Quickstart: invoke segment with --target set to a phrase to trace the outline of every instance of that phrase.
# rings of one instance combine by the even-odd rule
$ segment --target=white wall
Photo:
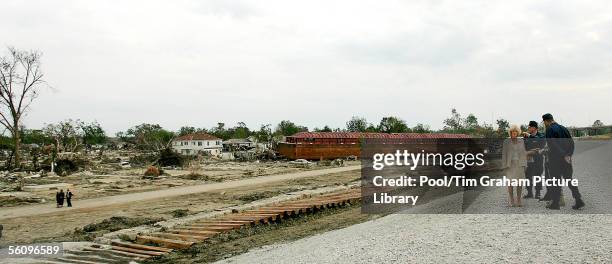
[[[182,154],[187,155],[195,155],[200,152],[205,152],[214,155],[220,155],[222,148],[222,140],[178,140],[174,141],[172,146],[175,151]]]

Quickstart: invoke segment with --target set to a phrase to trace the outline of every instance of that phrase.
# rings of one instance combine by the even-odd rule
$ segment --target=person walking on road
[[[69,190],[71,189],[67,189],[66,194],[67,207],[72,207],[71,198],[72,200],[73,193]]]
[[[56,201],[56,207],[59,208],[60,206],[60,192],[56,192],[56,197],[55,195]]]
[[[58,207],[63,207],[64,200],[65,198],[65,192],[64,194],[63,189],[61,189],[58,195]]]

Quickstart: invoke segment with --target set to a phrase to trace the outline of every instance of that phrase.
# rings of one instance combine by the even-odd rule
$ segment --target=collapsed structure
[[[376,139],[377,142],[382,142],[390,144],[405,142],[409,140],[420,139],[447,139],[470,138],[470,135],[460,134],[432,133],[427,134],[415,133],[381,133],[359,132],[300,132],[290,136],[286,137],[285,141],[278,143],[277,150],[279,154],[290,159],[307,159],[311,160],[322,159],[330,159],[343,158],[353,156],[360,157],[360,144],[363,139]]]

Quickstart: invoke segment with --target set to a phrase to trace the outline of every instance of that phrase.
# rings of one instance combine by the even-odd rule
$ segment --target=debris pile
[[[159,177],[161,174],[160,169],[154,166],[149,166],[144,173],[144,174],[143,178],[148,179],[153,179]]]
[[[28,173],[20,172],[12,173],[5,171],[1,172],[0,173],[0,192],[5,192],[20,191],[24,184],[24,179],[27,174]]]

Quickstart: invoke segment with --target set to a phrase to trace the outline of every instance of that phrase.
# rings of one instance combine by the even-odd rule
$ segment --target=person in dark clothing
[[[56,207],[59,208],[60,206],[60,192],[56,192]]]
[[[65,196],[65,192],[64,194],[63,190],[64,189],[60,190],[59,194],[58,203],[59,207],[63,207],[64,200]]]
[[[535,176],[541,176],[544,169],[543,164],[543,157],[540,151],[544,148],[545,142],[544,135],[538,131],[538,123],[535,121],[529,121],[528,131],[523,134],[525,144],[525,148],[527,151],[528,157],[527,162],[528,160],[525,176],[529,182],[527,186],[527,193],[523,198],[534,198],[533,189],[532,183]],[[535,198],[539,200],[542,187],[542,185],[540,181],[535,187]]]
[[[67,207],[72,207],[71,198],[72,200],[73,193],[68,189],[67,188],[66,195]]]
[[[551,178],[550,175],[549,164],[548,151],[548,147],[545,147],[543,151],[541,151],[542,153],[543,158],[544,162],[544,173],[543,177],[546,178]],[[539,201],[551,201],[552,199],[550,198],[551,196],[550,188],[547,187],[546,192],[543,197],[544,198],[540,198]]]
[[[546,129],[546,133],[547,145],[549,150],[548,155],[549,163],[548,170],[549,168],[550,177],[554,179],[571,179],[573,174],[572,159],[574,151],[574,142],[569,131],[563,126],[555,122],[555,121],[552,115],[548,113],[542,116]],[[552,186],[547,189],[547,193],[551,191],[551,202],[546,208],[556,210],[560,209],[559,203],[562,190],[560,186]],[[585,204],[582,199],[577,186],[571,184],[569,187],[576,202],[572,209],[581,209]]]

